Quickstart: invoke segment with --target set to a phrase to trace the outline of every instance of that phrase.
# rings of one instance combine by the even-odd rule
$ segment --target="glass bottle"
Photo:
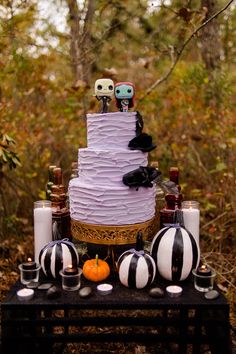
[[[54,183],[51,188],[51,192],[50,199],[52,203],[52,207],[55,211],[57,210],[64,209],[66,205],[66,194],[64,185],[62,183],[62,172],[61,168],[57,168],[59,167],[55,168],[54,167],[53,174]]]
[[[165,200],[166,204],[164,208],[160,210],[160,229],[166,226],[164,225],[166,224],[174,224],[175,222],[175,210],[180,209],[181,209],[182,195],[183,194],[168,194],[165,196]]]
[[[53,172],[54,176],[54,183],[51,189],[51,193],[50,198],[52,205],[52,236],[53,240],[59,240],[65,238],[71,239],[70,222],[70,214],[69,210],[67,206],[67,195],[64,186],[62,182],[62,172],[61,168],[54,168]]]
[[[71,175],[70,177],[71,179],[79,177],[78,176],[78,162],[72,162],[71,167]]]
[[[50,199],[51,189],[51,188],[54,183],[54,177],[53,172],[54,168],[58,167],[55,165],[50,165],[48,168],[48,181],[46,187],[46,197],[48,201]]]
[[[162,188],[157,184],[156,185],[156,213],[160,211],[159,210],[163,208],[165,203],[165,194]],[[155,161],[151,163],[151,166],[159,170],[159,165],[158,161]]]
[[[180,193],[181,188],[179,184],[179,168],[177,167],[170,167],[169,170],[169,180],[175,183]]]

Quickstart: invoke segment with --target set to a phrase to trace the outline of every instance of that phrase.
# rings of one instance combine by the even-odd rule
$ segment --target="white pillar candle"
[[[194,238],[198,246],[199,246],[199,240],[200,220],[200,216],[199,203],[196,201],[184,201],[182,204],[183,219],[185,228],[190,231]]]
[[[42,200],[43,201],[38,201],[34,203],[34,248],[35,262],[39,263],[39,254],[41,250],[48,242],[52,241],[52,214],[51,203],[50,201]]]

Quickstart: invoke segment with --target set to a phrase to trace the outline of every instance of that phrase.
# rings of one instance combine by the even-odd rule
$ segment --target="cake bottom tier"
[[[71,228],[72,236],[76,239],[80,241],[100,245],[118,245],[135,244],[138,231],[141,232],[144,240],[151,240],[156,233],[158,228],[157,217],[154,216],[153,218],[143,223],[139,223],[131,225],[124,225],[120,226],[116,225],[96,225],[88,224],[75,220],[71,219]]]
[[[155,214],[155,201],[156,189],[154,185],[152,188],[141,187],[137,190],[124,185],[115,187],[107,185],[108,186],[94,185],[86,183],[80,178],[73,178],[69,184],[69,190],[70,212],[71,218],[88,224],[103,225],[131,225],[145,222],[151,219]]]

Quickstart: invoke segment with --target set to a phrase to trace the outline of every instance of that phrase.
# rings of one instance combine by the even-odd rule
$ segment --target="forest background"
[[[0,235],[1,299],[18,275],[17,265],[25,259],[25,254],[32,253],[33,230],[32,225],[32,209],[34,200],[45,199],[48,166],[53,163],[63,168],[64,185],[68,185],[72,162],[77,160],[78,147],[86,147],[86,113],[99,111],[99,103],[93,95],[93,85],[97,78],[108,77],[116,81],[130,81],[134,83],[137,91],[135,108],[143,115],[146,132],[152,135],[157,147],[150,155],[150,163],[157,161],[164,177],[168,178],[168,167],[176,165],[180,168],[180,181],[185,200],[199,200],[201,208],[201,248],[203,257],[219,274],[219,285],[231,302],[231,319],[235,323],[236,290],[235,285],[236,261],[235,239],[236,229],[236,104],[236,20],[235,1],[217,0],[179,0],[159,1],[138,0],[132,1],[108,0],[0,0]],[[219,15],[213,20],[208,20],[218,11]],[[109,110],[116,110],[113,102]]]

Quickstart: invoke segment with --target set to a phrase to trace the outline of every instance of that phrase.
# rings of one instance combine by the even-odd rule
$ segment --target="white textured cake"
[[[139,223],[143,223],[153,218],[155,214],[155,199],[156,187],[151,188],[141,187],[137,190],[124,185],[122,181],[123,175],[142,166],[147,166],[148,162],[148,154],[137,150],[129,150],[128,145],[129,141],[135,137],[136,133],[136,112],[113,112],[115,113],[95,114],[87,114],[87,148],[80,148],[78,152],[79,158],[79,177],[71,180],[69,184],[69,191],[70,211],[72,220],[79,221],[83,223],[97,225],[131,225]]]

